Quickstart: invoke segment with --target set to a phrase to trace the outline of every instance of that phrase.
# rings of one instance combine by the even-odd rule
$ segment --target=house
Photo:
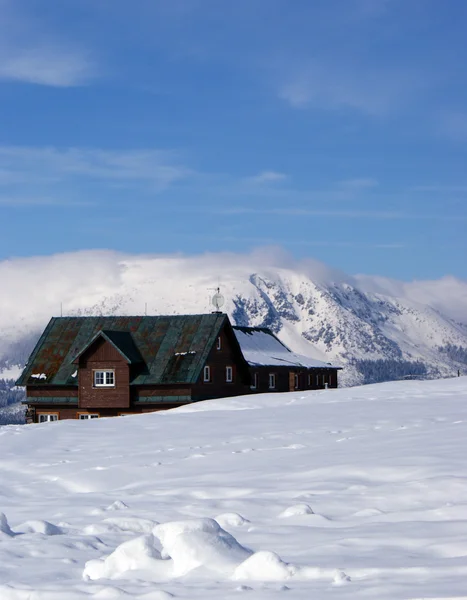
[[[314,389],[318,387],[337,387],[337,368],[292,353],[267,329],[232,327],[227,315],[217,312],[203,315],[111,317],[68,317],[52,318],[39,340],[17,384],[26,387],[27,421],[32,422],[54,421],[61,419],[88,419],[158,411],[201,400],[266,391],[287,391],[291,389]],[[322,379],[308,378],[311,372]],[[269,345],[258,348],[266,339]]]
[[[268,328],[242,327],[233,327],[234,331],[250,370],[251,390],[257,393],[276,391],[283,392],[289,391],[331,388],[337,388],[338,384],[337,373],[341,368],[334,365],[316,360],[293,352],[284,344]]]

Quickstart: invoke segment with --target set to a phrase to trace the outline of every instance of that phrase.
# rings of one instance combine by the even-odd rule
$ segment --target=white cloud
[[[175,153],[166,151],[151,149],[112,150],[75,148],[60,149],[49,147],[0,146],[0,161],[2,165],[0,176],[0,184],[8,185],[33,184],[47,186],[51,184],[82,179],[112,182],[116,185],[124,185],[145,184],[155,191],[161,191],[176,182],[194,174],[192,170],[178,164]]]
[[[347,64],[343,61],[339,64],[313,62],[298,69],[291,68],[286,75],[282,77],[282,83],[279,87],[278,96],[295,108],[318,108],[330,110],[352,109],[374,116],[383,116],[396,110],[410,99],[414,93],[428,85],[429,80],[420,73],[409,72],[407,69],[369,68],[363,65]]]
[[[263,171],[252,177],[248,178],[248,181],[258,184],[267,183],[273,183],[283,181],[287,178],[287,174],[275,171],[270,170],[266,171]]]
[[[27,50],[12,48],[0,48],[0,79],[57,87],[68,87],[86,84],[95,74],[95,68],[91,61],[83,55],[71,52],[62,47],[48,48],[42,48],[38,47]]]
[[[0,0],[0,80],[12,81],[56,87],[69,87],[87,84],[97,73],[97,69],[88,49],[83,48],[81,42],[74,41],[71,35],[66,35],[55,27],[51,27],[47,15],[47,11],[43,11],[39,14],[27,9],[26,3],[15,0]]]

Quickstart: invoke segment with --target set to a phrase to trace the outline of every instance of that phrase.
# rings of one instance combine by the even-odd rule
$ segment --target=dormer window
[[[115,370],[95,370],[94,373],[94,387],[115,387]]]

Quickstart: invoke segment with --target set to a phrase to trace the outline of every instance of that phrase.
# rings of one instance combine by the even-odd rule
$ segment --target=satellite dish
[[[220,289],[218,288],[216,293],[213,296],[211,301],[212,305],[216,308],[216,311],[219,311],[222,306],[224,305],[225,301],[224,296],[220,293]]]

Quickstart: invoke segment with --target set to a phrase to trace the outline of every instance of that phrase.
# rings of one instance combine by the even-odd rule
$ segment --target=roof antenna
[[[224,297],[220,292],[220,287],[217,287],[216,292],[213,296],[211,300],[212,305],[217,309],[213,312],[217,313],[221,313],[220,308],[224,305],[225,301]]]

